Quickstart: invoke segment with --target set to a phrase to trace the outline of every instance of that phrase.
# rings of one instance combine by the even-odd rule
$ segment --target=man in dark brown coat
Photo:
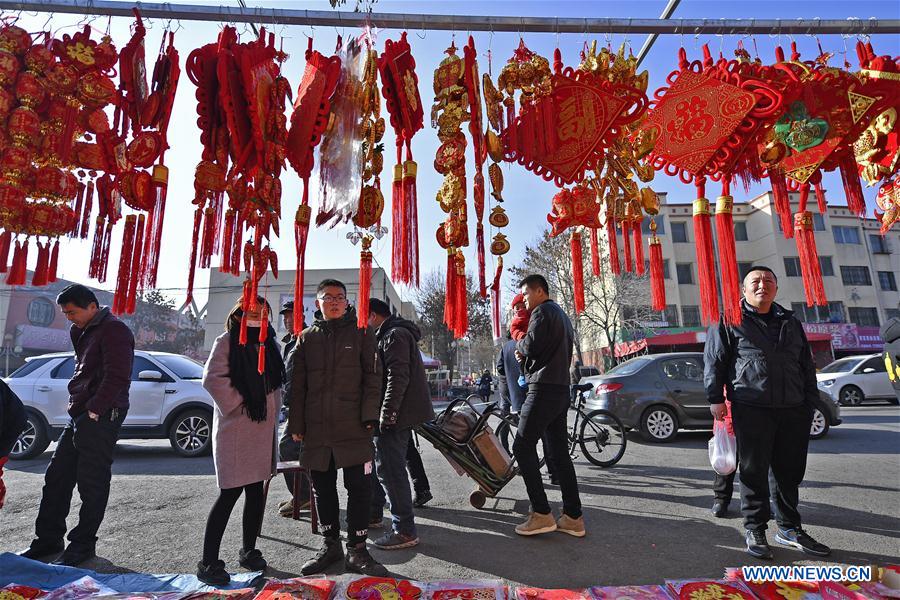
[[[372,558],[366,548],[371,492],[370,479],[373,457],[373,433],[379,418],[381,379],[374,333],[371,329],[358,329],[355,310],[349,306],[344,283],[328,278],[318,284],[315,323],[300,334],[291,356],[289,430],[295,440],[304,442],[299,462],[310,470],[316,506],[324,539],[322,547],[316,556],[301,568],[303,576],[318,573],[344,557],[340,542],[340,521],[337,487],[337,469],[343,470],[344,487],[348,490],[347,513],[347,555],[344,562],[346,570],[372,576],[386,576],[388,571]]]
[[[75,284],[66,288],[58,295],[57,302],[62,312],[72,324],[70,333],[75,352],[74,374],[68,385],[70,422],[63,431],[47,469],[36,526],[36,538],[22,555],[28,558],[39,558],[62,551],[72,494],[76,484],[82,500],[78,525],[68,533],[69,545],[53,564],[75,566],[95,556],[96,535],[104,517],[109,495],[114,451],[120,429],[129,407],[129,394],[134,353],[134,337],[129,328],[112,314],[107,306],[101,308],[93,291],[82,285]]]

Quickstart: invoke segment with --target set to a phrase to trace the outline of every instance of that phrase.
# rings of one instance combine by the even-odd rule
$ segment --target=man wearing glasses
[[[303,576],[322,572],[343,558],[346,571],[372,576],[387,576],[387,569],[372,558],[366,547],[371,493],[370,476],[373,458],[373,433],[379,418],[381,379],[374,334],[370,329],[358,330],[355,309],[349,306],[345,284],[333,279],[325,279],[317,287],[315,323],[300,334],[291,356],[289,430],[294,440],[303,443],[299,463],[310,470],[316,506],[324,539],[320,551],[300,569]],[[337,491],[337,469],[343,470],[343,482],[348,494],[346,511],[347,531],[347,553],[345,558],[340,541],[340,510]]]

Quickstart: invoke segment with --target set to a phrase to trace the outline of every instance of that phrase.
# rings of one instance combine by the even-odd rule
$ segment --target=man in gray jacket
[[[516,345],[517,357],[524,360],[524,372],[528,386],[513,447],[513,451],[526,486],[532,510],[526,522],[516,526],[516,534],[530,536],[559,530],[576,537],[584,537],[585,530],[575,470],[568,452],[567,429],[567,414],[570,403],[569,368],[573,353],[574,331],[569,318],[559,306],[549,298],[549,285],[542,275],[528,275],[520,284],[526,307],[531,313],[527,333]],[[546,449],[554,466],[554,474],[558,477],[563,499],[563,513],[557,522],[550,508],[541,478],[536,445],[544,434],[548,443]]]
[[[392,515],[392,531],[372,543],[377,547],[388,551],[416,546],[419,542],[414,521],[412,496],[406,470],[406,458],[413,427],[435,418],[423,363],[417,343],[422,336],[418,326],[408,320],[392,315],[389,306],[381,300],[372,298],[370,302],[369,326],[376,331],[377,348],[382,372],[382,401],[379,422],[379,433],[375,438],[377,471],[379,480],[387,495]]]

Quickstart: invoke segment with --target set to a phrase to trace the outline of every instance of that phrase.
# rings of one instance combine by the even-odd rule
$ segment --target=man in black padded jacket
[[[728,326],[723,322],[710,327],[705,346],[704,386],[714,419],[721,420],[726,415],[724,389],[732,406],[732,421],[737,443],[745,535],[748,553],[759,558],[772,558],[765,532],[771,516],[768,475],[770,466],[777,484],[776,502],[777,542],[815,556],[827,556],[831,549],[815,540],[801,528],[798,488],[805,474],[810,429],[815,402],[818,396],[815,368],[809,343],[800,322],[791,311],[774,302],[777,291],[777,278],[772,270],[763,266],[753,266],[743,280],[742,323]]]

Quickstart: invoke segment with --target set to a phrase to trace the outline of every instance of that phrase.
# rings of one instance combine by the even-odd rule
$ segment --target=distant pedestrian
[[[304,472],[296,474],[290,471],[285,471],[283,476],[292,499],[279,503],[279,512],[281,516],[289,517],[293,515],[295,501],[298,505],[297,511],[308,510],[310,506],[309,481]],[[290,355],[296,343],[297,337],[294,333],[294,300],[283,303],[280,313],[286,332],[282,339],[283,348],[282,353],[286,368],[286,379],[282,391],[283,406],[288,406],[290,395]],[[302,443],[294,441],[285,423],[284,430],[280,438],[278,448],[280,461],[297,461],[300,455]],[[299,497],[294,499],[295,480],[299,476]],[[302,321],[300,329],[305,329],[306,324]]]
[[[392,315],[389,306],[378,298],[371,298],[368,324],[375,332],[382,375],[382,397],[378,433],[375,438],[377,474],[381,486],[388,499],[392,516],[392,531],[372,542],[376,547],[387,550],[406,548],[417,545],[419,540],[414,520],[412,496],[407,475],[408,455],[412,438],[412,428],[433,419],[434,415],[421,354],[418,345],[421,335],[420,327],[406,319]]]
[[[2,479],[3,467],[7,461],[10,453],[26,425],[26,414],[22,402],[4,381],[0,380],[0,509],[4,504],[6,488]]]
[[[62,552],[53,564],[76,566],[96,556],[97,533],[104,517],[109,496],[115,447],[121,426],[127,415],[134,354],[134,338],[131,330],[111,313],[109,307],[101,307],[93,291],[79,283],[63,288],[56,300],[62,312],[71,323],[70,336],[75,352],[74,373],[68,385],[69,398],[68,413],[71,419],[61,434],[55,451],[46,470],[40,505],[35,525],[36,537],[21,555],[34,560]],[[69,544],[63,552],[63,540],[73,491],[77,484],[82,503],[77,526],[68,533]]]
[[[293,351],[291,393],[288,428],[295,440],[304,442],[299,462],[309,470],[313,482],[315,503],[324,540],[319,552],[300,568],[303,576],[321,572],[343,558],[346,571],[373,576],[386,576],[388,571],[370,555],[366,547],[372,490],[370,477],[374,455],[373,432],[379,421],[382,381],[374,331],[370,328],[358,330],[356,311],[349,305],[345,285],[338,280],[325,279],[317,287],[317,311],[314,323],[302,332]],[[340,509],[337,488],[337,472],[343,471],[343,483],[348,495],[346,515],[347,529],[347,554],[345,559],[340,540]]]
[[[239,497],[243,494],[242,546],[238,554],[239,565],[254,571],[266,569],[267,563],[255,545],[264,513],[263,484],[275,474],[275,451],[281,388],[285,379],[284,364],[276,341],[274,328],[266,322],[267,334],[264,344],[265,370],[261,375],[258,370],[263,306],[271,314],[268,303],[262,298],[258,298],[255,306],[248,307],[246,313],[239,300],[226,318],[225,333],[216,338],[204,370],[203,385],[214,401],[213,428],[213,455],[219,495],[209,513],[204,535],[202,560],[198,564],[198,579],[212,585],[227,585],[231,579],[219,557],[221,542],[232,511]],[[246,328],[246,344],[241,344],[242,319]]]
[[[492,385],[493,387],[493,379],[488,371],[485,370],[478,381],[478,394],[484,403],[488,402],[493,392]]]
[[[573,354],[574,332],[568,316],[549,296],[549,286],[542,275],[529,275],[520,282],[521,292],[530,315],[527,333],[516,345],[517,354],[524,362],[524,371],[528,384],[528,390],[521,414],[513,448],[527,491],[531,505],[531,512],[526,522],[516,526],[516,533],[528,536],[559,530],[577,537],[586,535],[575,470],[568,452],[567,417],[570,401],[569,367]],[[563,513],[558,521],[553,516],[541,479],[536,445],[545,432],[547,436],[549,455],[554,467],[554,474],[558,477],[563,499]]]
[[[704,385],[714,418],[720,420],[726,416],[725,389],[731,403],[732,419],[737,445],[746,544],[748,553],[758,558],[772,558],[765,531],[771,515],[768,473],[771,468],[778,490],[776,501],[777,542],[816,556],[827,556],[831,549],[815,540],[802,529],[799,509],[799,487],[805,472],[811,423],[818,392],[812,353],[802,325],[792,312],[774,302],[778,287],[775,273],[766,266],[750,267],[743,281],[742,323],[729,326],[722,322],[709,328],[705,349]]]

